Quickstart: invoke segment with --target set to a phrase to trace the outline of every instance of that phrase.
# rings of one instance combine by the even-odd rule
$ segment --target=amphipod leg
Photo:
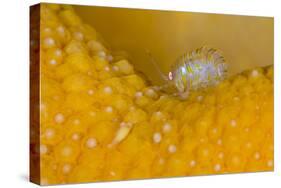
[[[126,123],[124,122],[120,124],[120,127],[116,133],[116,134],[111,144],[109,144],[109,147],[111,147],[118,144],[125,139],[128,135],[132,128],[132,124],[130,123]]]
[[[162,91],[168,88],[169,88],[169,84],[165,84],[161,86],[152,86],[151,88],[155,90],[156,91]]]

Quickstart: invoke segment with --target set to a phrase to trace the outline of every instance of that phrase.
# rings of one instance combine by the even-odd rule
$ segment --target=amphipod
[[[187,98],[189,91],[196,90],[216,85],[220,82],[225,79],[227,72],[227,65],[225,62],[224,58],[221,53],[216,49],[204,46],[188,53],[184,54],[176,60],[167,76],[162,73],[153,60],[153,63],[159,72],[166,83],[160,88],[167,88],[172,86],[177,90],[174,94],[179,96],[184,99]]]

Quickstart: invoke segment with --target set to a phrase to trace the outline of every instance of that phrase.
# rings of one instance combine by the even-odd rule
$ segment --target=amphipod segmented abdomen
[[[218,50],[211,48],[207,47],[203,47],[185,54],[178,59],[174,67],[172,68],[172,72],[169,73],[169,80],[173,82],[178,91],[182,93],[183,92],[200,89],[200,88],[204,88],[215,85],[224,79],[226,75],[227,67],[226,62],[225,64],[224,58]]]

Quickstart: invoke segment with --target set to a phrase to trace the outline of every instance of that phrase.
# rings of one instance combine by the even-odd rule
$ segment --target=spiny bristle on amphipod
[[[208,47],[203,47],[190,52],[183,55],[178,59],[172,68],[172,71],[168,73],[168,78],[171,83],[175,86],[179,93],[182,93],[197,89],[204,88],[215,85],[221,81],[226,77],[227,67],[224,58],[218,50]]]

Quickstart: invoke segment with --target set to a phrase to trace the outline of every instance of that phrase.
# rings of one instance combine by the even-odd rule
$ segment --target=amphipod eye
[[[168,75],[169,80],[173,80],[173,73],[171,72],[169,72]]]

